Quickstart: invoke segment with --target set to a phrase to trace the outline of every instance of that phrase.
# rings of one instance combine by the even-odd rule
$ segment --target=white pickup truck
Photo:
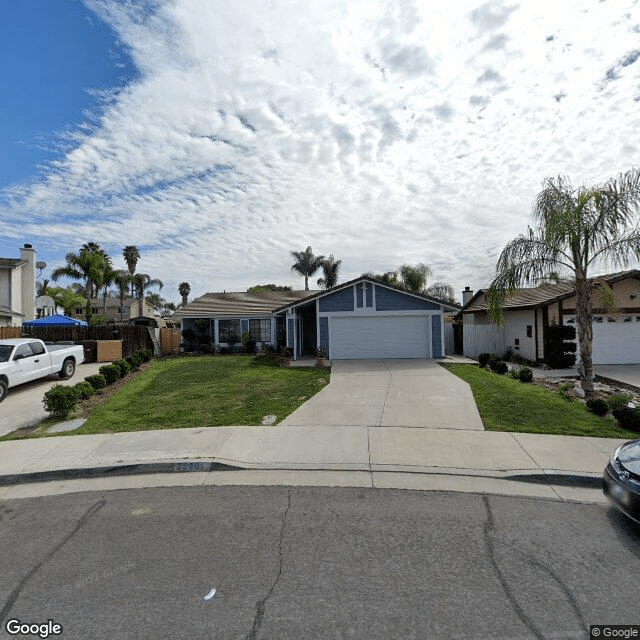
[[[41,340],[30,338],[0,340],[0,403],[6,396],[9,388],[33,380],[57,373],[60,378],[69,378],[74,375],[76,366],[84,361],[84,348],[80,345],[46,345]]]

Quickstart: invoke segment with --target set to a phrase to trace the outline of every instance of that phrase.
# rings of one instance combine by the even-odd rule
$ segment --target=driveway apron
[[[452,374],[432,360],[355,360],[333,361],[330,384],[279,424],[285,426],[376,426],[480,430],[484,429],[476,406],[469,385]]]

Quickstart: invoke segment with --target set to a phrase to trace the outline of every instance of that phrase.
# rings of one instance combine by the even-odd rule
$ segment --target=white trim
[[[442,315],[443,312],[439,310],[401,310],[379,311],[374,311],[367,307],[367,311],[356,313],[352,311],[335,311],[319,312],[317,317],[346,316],[357,315],[357,317],[368,316],[391,316],[414,315]]]
[[[319,301],[320,300],[316,299],[316,348],[320,348],[320,333],[319,312]]]
[[[441,343],[441,357],[444,358],[446,354],[445,351],[445,330],[444,315],[442,315],[440,319],[440,323]]]
[[[357,289],[356,284],[352,285],[353,295],[353,311],[357,312],[358,309],[357,304]]]
[[[376,287],[375,283],[372,283],[372,310],[375,311],[376,309]]]

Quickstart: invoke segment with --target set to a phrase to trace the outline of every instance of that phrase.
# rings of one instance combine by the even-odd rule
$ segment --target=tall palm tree
[[[188,298],[190,291],[191,293],[191,288],[188,282],[183,282],[179,284],[178,291],[182,298],[182,306],[188,305]]]
[[[134,245],[129,245],[124,247],[123,252],[123,256],[127,265],[129,272],[132,277],[134,276],[138,260],[140,259],[140,253],[138,248]],[[131,296],[134,297],[134,293],[133,280],[131,283]]]
[[[533,205],[533,218],[537,226],[525,235],[520,235],[505,246],[497,262],[495,277],[487,292],[488,311],[495,322],[501,323],[504,299],[525,283],[537,283],[552,273],[569,273],[576,295],[577,332],[580,354],[579,371],[583,390],[589,395],[593,394],[592,331],[592,311],[591,296],[596,287],[603,287],[589,276],[589,270],[599,265],[609,264],[625,268],[632,259],[640,259],[640,229],[637,218],[640,201],[640,170],[633,169],[600,185],[574,189],[566,177],[547,178]]]
[[[103,313],[106,317],[107,309],[107,302],[108,288],[113,284],[114,284],[118,275],[118,270],[113,269],[110,258],[108,258],[104,265],[102,276],[102,285],[103,307]]]
[[[124,299],[129,293],[132,282],[132,278],[131,274],[124,270],[117,270],[113,283],[117,286],[116,287],[120,303],[120,321],[123,322],[123,317]]]
[[[154,292],[153,293],[147,294],[145,298],[148,303],[152,305],[155,309],[159,310],[164,306],[165,300],[158,293]]]
[[[82,248],[78,253],[70,252],[65,257],[66,265],[60,267],[54,270],[51,277],[55,281],[62,277],[68,277],[73,279],[80,280],[84,283],[82,287],[84,295],[86,299],[86,319],[89,324],[91,322],[92,310],[91,300],[101,288],[106,254]]]
[[[400,281],[401,286],[409,291],[416,293],[424,293],[426,289],[427,280],[432,276],[432,271],[431,267],[425,264],[420,263],[416,265],[403,264],[399,269]]]
[[[162,289],[164,285],[162,281],[156,278],[152,278],[149,274],[139,273],[132,276],[132,285],[135,292],[135,297],[140,300],[144,298],[147,291],[152,288],[155,287]]]
[[[324,275],[317,280],[317,284],[326,288],[329,289],[337,285],[338,280],[338,276],[342,260],[335,260],[332,254],[330,256],[322,261],[321,267]]]
[[[305,251],[299,252],[291,251],[290,255],[297,261],[292,265],[291,270],[298,273],[305,278],[305,290],[309,290],[308,282],[308,278],[316,273],[321,267],[324,260],[324,256],[314,256],[311,246],[308,246]]]

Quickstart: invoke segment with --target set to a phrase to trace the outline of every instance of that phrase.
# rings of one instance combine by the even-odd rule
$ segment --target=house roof
[[[304,290],[299,291],[269,291],[249,293],[241,292],[207,293],[177,310],[175,315],[179,317],[239,316],[262,315],[269,314],[280,307],[289,305],[316,293]]]
[[[19,258],[0,258],[0,268],[4,267],[9,268],[16,268],[27,264],[27,261]]]
[[[571,283],[546,284],[535,287],[517,289],[515,293],[505,299],[504,308],[529,308],[547,305],[574,295],[575,288]],[[462,308],[461,312],[485,311],[487,307],[486,300],[486,289],[481,289],[475,293],[466,305]],[[640,279],[640,270],[634,269],[594,277],[593,279],[604,279],[608,285],[630,278]]]
[[[406,295],[422,299],[443,306],[450,310],[457,311],[461,309],[460,305],[444,301],[425,294],[412,292],[402,288],[386,284],[372,278],[363,276],[354,279],[327,290],[316,291],[305,297],[300,300],[289,303],[275,309],[274,311],[282,311],[288,308],[309,302],[315,299],[329,295],[360,282],[364,281],[393,290]]]

